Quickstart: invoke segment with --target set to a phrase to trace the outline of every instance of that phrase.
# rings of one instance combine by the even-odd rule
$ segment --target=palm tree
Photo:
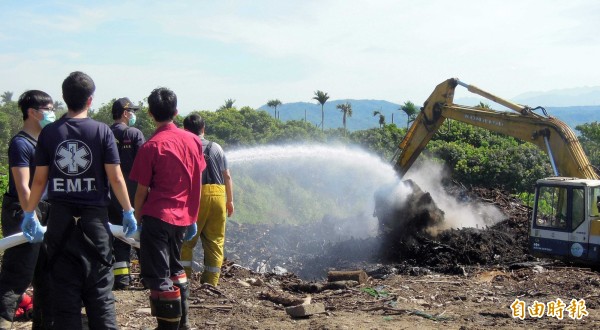
[[[411,101],[407,101],[397,110],[400,110],[406,113],[407,117],[407,129],[408,129],[411,122],[413,122],[416,118],[418,111],[417,107]]]
[[[13,92],[7,91],[5,91],[0,97],[3,103],[8,103],[12,102]]]
[[[314,92],[315,96],[314,95],[313,99],[318,101],[321,105],[322,114],[322,118],[321,122],[322,132],[324,129],[324,105],[329,98],[328,94],[319,90],[318,90]]]
[[[230,98],[226,100],[225,101],[224,105],[223,105],[218,109],[221,110],[233,108],[233,104],[235,103],[235,100]]]
[[[347,117],[351,117],[352,115],[352,107],[350,103],[348,102],[347,102],[343,104],[339,104],[335,107],[338,109],[342,112],[343,112],[343,123],[344,129],[346,132],[346,121]]]
[[[478,107],[485,109],[491,109],[490,105],[481,101],[480,102],[478,105]]]
[[[64,107],[62,102],[57,100],[53,102],[55,103],[54,104],[53,106],[56,112],[57,111],[64,110]]]
[[[375,110],[373,113],[373,116],[375,116],[379,115],[379,122],[380,128],[384,128],[382,127],[385,126],[385,118],[384,114],[380,111],[379,110]]]
[[[282,104],[280,100],[276,99],[275,99],[267,101],[267,106],[273,108],[274,108],[274,117],[278,119],[279,117],[277,111],[277,107],[281,105]]]

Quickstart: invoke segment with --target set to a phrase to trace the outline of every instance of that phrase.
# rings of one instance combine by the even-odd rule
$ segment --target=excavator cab
[[[595,263],[600,261],[600,180],[595,180],[559,177],[537,180],[534,206],[530,231],[530,249],[534,256],[559,258],[569,260]]]

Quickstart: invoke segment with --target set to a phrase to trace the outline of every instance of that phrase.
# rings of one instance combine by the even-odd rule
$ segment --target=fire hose
[[[109,227],[113,235],[113,236],[130,245],[134,247],[139,248],[140,247],[139,236],[139,232],[136,232],[133,237],[127,238],[123,232],[123,227],[119,225],[114,225],[109,223]],[[24,243],[28,243],[28,241],[25,237],[22,232],[21,232],[6,237],[0,240],[0,251],[3,251],[7,249]]]

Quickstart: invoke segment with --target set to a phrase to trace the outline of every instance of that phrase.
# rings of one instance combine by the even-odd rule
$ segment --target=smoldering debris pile
[[[411,181],[412,191],[406,198],[406,203],[395,205],[397,206],[378,218],[383,225],[381,257],[390,262],[398,262],[409,267],[415,265],[446,273],[463,272],[463,265],[504,265],[523,261],[529,258],[527,251],[527,208],[505,194],[497,190],[475,189],[465,195],[465,190],[460,191],[465,202],[474,201],[492,203],[501,209],[509,218],[489,228],[465,228],[440,231],[435,230],[436,226],[443,223],[443,211],[439,210],[432,198]],[[390,227],[388,223],[401,222],[402,226]]]
[[[464,267],[475,266],[507,265],[528,260],[527,247],[528,209],[510,196],[498,190],[471,188],[468,193],[461,191],[469,199],[496,205],[509,218],[489,228],[467,228],[447,230],[434,235],[430,233],[424,223],[434,224],[443,221],[443,212],[436,207],[434,202],[428,194],[421,192],[416,194],[410,204],[424,206],[411,217],[403,213],[401,221],[404,226],[394,226],[392,219],[386,219],[379,236],[360,239],[341,235],[331,225],[332,219],[304,225],[294,225],[241,224],[230,221],[227,228],[226,255],[227,259],[258,272],[279,273],[293,273],[306,280],[323,279],[329,269],[365,269],[374,274],[383,269],[398,273],[440,272],[445,273],[464,272]],[[341,223],[348,219],[334,219]],[[387,216],[394,216],[395,212],[389,212]]]
[[[528,259],[526,245],[516,239],[512,234],[493,229],[462,228],[443,231],[434,239],[422,234],[419,234],[393,245],[389,245],[390,249],[386,249],[383,253],[389,262],[400,262],[404,270],[411,271],[412,266],[425,267],[434,271],[444,273],[464,273],[464,266],[476,265],[480,266],[503,265],[524,261]]]
[[[386,245],[388,240],[394,241],[403,239],[439,226],[444,220],[444,212],[438,208],[435,202],[430,194],[421,190],[419,186],[411,180],[406,180],[400,184],[406,188],[402,193],[395,192],[397,185],[384,186],[377,191],[375,197],[375,213],[379,222],[379,232]]]

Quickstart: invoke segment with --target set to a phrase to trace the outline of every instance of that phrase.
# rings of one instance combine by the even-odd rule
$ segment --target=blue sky
[[[43,89],[60,101],[60,85],[70,71],[81,70],[92,76],[97,86],[93,108],[97,108],[115,98],[127,96],[137,103],[147,97],[153,88],[163,86],[173,89],[178,96],[180,113],[185,114],[193,110],[214,110],[230,98],[236,100],[235,105],[258,108],[270,99],[278,98],[284,103],[301,101],[310,102],[315,90],[324,90],[334,99],[379,99],[400,103],[410,100],[420,105],[439,83],[450,77],[457,77],[502,97],[509,98],[527,92],[600,85],[600,1],[556,0],[453,1],[431,0],[409,1],[350,0],[340,1],[57,1],[0,1],[0,92],[13,91],[16,97],[28,89]]]

